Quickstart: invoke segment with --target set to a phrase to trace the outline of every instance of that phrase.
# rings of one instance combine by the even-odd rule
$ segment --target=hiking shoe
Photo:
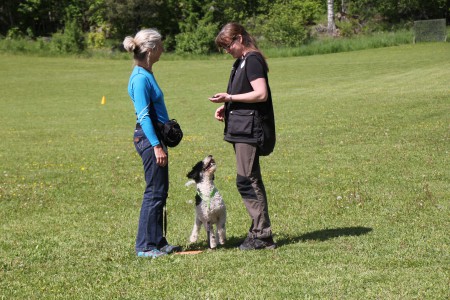
[[[270,249],[275,249],[277,246],[272,237],[264,238],[257,238],[247,237],[244,241],[239,247],[240,250],[251,250]]]
[[[163,252],[167,254],[176,253],[174,252],[179,252],[183,249],[182,248],[181,246],[176,246],[168,244],[158,249],[162,252]]]
[[[168,254],[157,249],[153,249],[153,250],[139,252],[138,251],[137,256],[140,257],[157,258],[163,256],[167,255]]]

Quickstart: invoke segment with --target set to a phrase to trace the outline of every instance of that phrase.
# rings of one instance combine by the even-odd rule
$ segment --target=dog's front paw
[[[195,243],[197,241],[198,237],[197,235],[191,235],[190,237],[190,241],[191,243]]]
[[[217,246],[217,240],[215,235],[213,233],[210,237],[210,247],[211,249],[215,249]]]
[[[195,184],[195,181],[194,180],[190,180],[186,182],[185,185],[187,187],[191,186],[191,185]]]

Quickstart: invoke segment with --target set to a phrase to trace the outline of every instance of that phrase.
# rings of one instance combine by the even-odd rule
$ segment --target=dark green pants
[[[266,238],[272,236],[271,225],[268,210],[267,196],[261,174],[259,160],[259,156],[256,144],[236,143],[234,144],[237,166],[237,170],[236,185],[252,221],[248,235],[254,238]]]

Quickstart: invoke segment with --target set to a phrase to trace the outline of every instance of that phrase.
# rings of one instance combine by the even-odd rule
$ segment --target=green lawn
[[[0,299],[402,299],[448,299],[450,270],[450,160],[450,43],[430,43],[326,55],[268,59],[277,123],[278,142],[275,153],[262,159],[263,175],[268,193],[273,227],[279,248],[273,251],[242,252],[234,248],[244,237],[250,221],[235,187],[235,169],[232,147],[222,140],[222,124],[212,118],[216,107],[206,99],[214,93],[225,90],[232,59],[160,61],[153,69],[164,92],[170,116],[180,122],[185,133],[182,143],[170,151],[170,190],[168,202],[169,242],[192,249],[204,249],[206,245],[204,230],[200,244],[188,245],[188,239],[194,219],[194,188],[185,188],[186,174],[194,164],[208,154],[214,154],[218,164],[216,183],[226,202],[228,210],[228,245],[219,249],[192,256],[174,255],[154,260],[134,257],[134,242],[143,186],[142,166],[132,144],[134,112],[126,91],[132,61],[0,55]],[[101,106],[102,95],[107,103]]]

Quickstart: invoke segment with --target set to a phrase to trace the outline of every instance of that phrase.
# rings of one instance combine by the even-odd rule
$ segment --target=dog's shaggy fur
[[[226,209],[225,204],[214,183],[214,174],[217,167],[212,155],[208,155],[204,160],[197,163],[187,175],[187,177],[195,181],[197,189],[196,200],[196,213],[194,226],[190,238],[190,242],[193,243],[197,241],[202,224],[209,235],[209,247],[213,249],[217,247],[217,242],[222,245],[225,243],[226,237],[226,230],[225,226],[226,220]],[[214,223],[216,226],[216,230],[214,230]]]

